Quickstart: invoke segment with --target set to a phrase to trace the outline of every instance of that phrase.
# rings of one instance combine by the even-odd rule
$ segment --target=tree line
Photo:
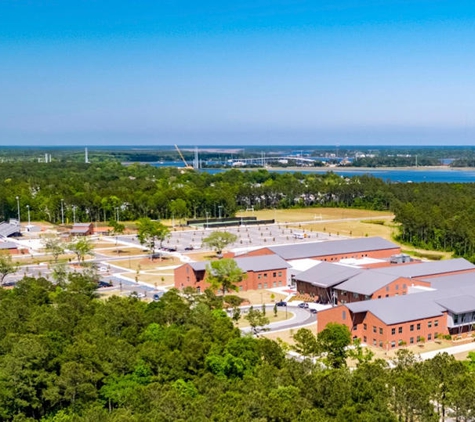
[[[449,251],[475,262],[475,184],[425,183],[400,184],[387,182],[367,175],[344,178],[334,173],[321,174],[285,173],[270,172],[265,170],[249,171],[232,170],[215,174],[135,164],[127,166],[112,162],[97,164],[71,163],[53,163],[35,163],[25,166],[21,163],[3,163],[0,168],[0,219],[16,218],[47,221],[55,224],[78,222],[136,221],[145,218],[156,220],[164,219],[209,218],[233,216],[238,210],[310,207],[350,207],[375,210],[392,210],[401,228],[399,239],[417,247]]]
[[[200,295],[189,289],[182,296],[172,289],[157,302],[146,303],[134,298],[112,297],[104,301],[96,298],[95,282],[85,274],[72,273],[56,285],[43,278],[25,278],[10,290],[0,290],[0,380],[0,418],[5,421],[26,421],[40,420],[45,422],[120,421],[277,421],[281,422],[358,421],[437,421],[446,414],[463,421],[474,420],[475,383],[474,360],[461,362],[444,353],[429,361],[420,361],[407,350],[399,351],[390,368],[387,362],[358,351],[352,355],[357,365],[351,372],[346,364],[346,346],[351,339],[345,326],[334,326],[316,339],[307,329],[296,333],[296,347],[303,359],[287,358],[288,345],[265,338],[242,335],[224,311],[222,298],[208,291]],[[323,361],[313,358],[322,353]]]

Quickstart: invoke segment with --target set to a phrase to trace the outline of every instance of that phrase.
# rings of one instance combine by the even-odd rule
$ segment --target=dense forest
[[[357,369],[348,369],[339,335],[319,335],[318,340],[307,330],[297,332],[297,349],[305,357],[325,349],[323,364],[310,358],[299,360],[286,357],[286,345],[261,337],[243,336],[222,308],[222,299],[208,291],[202,296],[189,291],[184,296],[170,290],[158,302],[146,303],[134,298],[112,297],[104,301],[95,298],[95,284],[86,276],[71,273],[68,280],[55,285],[44,279],[26,278],[11,290],[0,290],[0,309],[3,317],[0,321],[0,417],[2,421],[87,422],[130,421],[143,422],[210,421],[223,422],[272,421],[276,422],[371,421],[438,421],[442,415],[452,415],[463,421],[473,420],[473,404],[475,400],[474,361],[460,362],[445,353],[427,361],[420,361],[407,350],[400,350],[391,367],[385,362],[362,353],[356,355]]]
[[[155,219],[232,216],[239,210],[250,208],[261,209],[307,207],[350,207],[377,210],[392,210],[401,227],[400,240],[422,248],[452,251],[475,262],[475,184],[423,183],[402,184],[386,182],[366,175],[346,179],[333,173],[322,174],[280,173],[263,170],[251,171],[232,170],[215,174],[136,164],[125,166],[115,162],[93,164],[53,163],[3,163],[0,168],[0,219],[17,218],[19,209],[24,222],[29,211],[31,220],[42,220],[54,223],[67,222],[94,221],[105,222],[117,217],[121,221],[134,221],[143,217]]]

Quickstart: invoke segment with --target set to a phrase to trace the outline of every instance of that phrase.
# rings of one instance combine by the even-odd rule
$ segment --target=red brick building
[[[238,266],[247,275],[245,279],[238,284],[240,291],[266,289],[274,287],[287,286],[287,271],[290,266],[287,262],[278,256],[274,255],[266,256],[236,258],[235,260]],[[190,286],[202,291],[209,287],[206,278],[207,267],[210,262],[197,262],[187,263],[175,269],[174,273],[175,283],[175,287],[179,289]]]
[[[446,261],[426,262],[414,262],[410,264],[399,264],[378,268],[367,269],[347,266],[336,263],[321,263],[295,276],[298,291],[318,298],[321,303],[342,304],[356,302],[363,300],[379,299],[407,294],[409,287],[414,286],[431,287],[430,278],[445,275],[452,275],[470,272],[475,273],[475,266],[464,259],[455,259]]]
[[[402,344],[414,344],[433,340],[440,334],[455,336],[464,336],[472,333],[475,322],[475,266],[463,259],[447,260],[403,266],[399,268],[404,277],[397,277],[397,267],[388,268],[393,274],[383,274],[382,269],[374,270],[367,270],[335,287],[339,305],[318,313],[318,333],[330,322],[335,322],[347,325],[355,338],[360,338],[364,343],[386,349],[395,348]],[[365,279],[363,275],[371,273],[371,277]]]
[[[365,258],[388,259],[392,256],[401,253],[400,247],[391,242],[379,237],[370,237],[366,238],[361,238],[340,240],[304,243],[267,247],[250,251],[239,257],[259,256],[276,254],[287,261],[307,258],[330,262],[337,262],[343,259],[351,258],[356,259]]]

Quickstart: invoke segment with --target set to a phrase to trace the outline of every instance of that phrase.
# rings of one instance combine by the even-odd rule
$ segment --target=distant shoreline
[[[248,167],[250,168],[242,167],[234,167],[235,169],[246,170],[258,170],[281,171],[290,170],[288,171],[325,172],[360,172],[383,171],[460,171],[475,171],[475,167],[460,167],[438,166],[422,166],[392,167],[318,167],[299,167],[293,166],[291,167]]]

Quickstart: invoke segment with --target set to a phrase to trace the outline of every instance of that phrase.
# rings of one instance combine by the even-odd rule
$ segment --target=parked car
[[[98,283],[98,288],[102,288],[111,287],[114,285],[111,282],[103,280],[100,280]]]
[[[312,308],[310,308],[309,311],[313,314],[317,314],[318,311],[316,309]]]
[[[304,309],[308,309],[309,307],[308,303],[304,302],[303,302],[299,304],[298,307]]]
[[[278,301],[280,302],[276,302],[276,306],[280,307],[284,307],[288,305],[287,304],[285,301]]]
[[[187,246],[189,247],[185,247],[184,250],[186,251],[190,251],[194,249],[194,247],[192,246]]]

